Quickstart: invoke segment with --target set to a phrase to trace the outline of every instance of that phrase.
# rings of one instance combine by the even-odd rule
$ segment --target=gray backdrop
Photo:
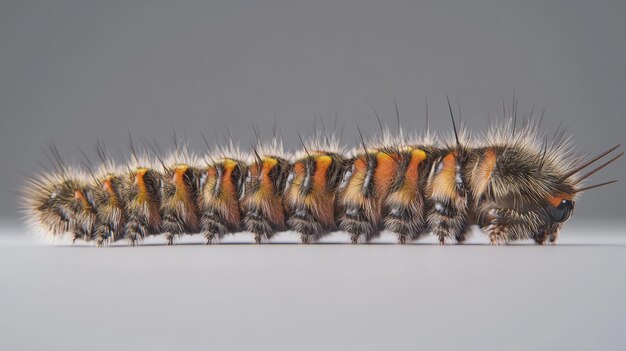
[[[395,124],[394,98],[406,129],[424,128],[425,101],[428,97],[432,128],[450,131],[445,95],[461,105],[463,119],[473,131],[484,130],[488,112],[496,113],[503,95],[508,103],[515,89],[523,112],[547,110],[545,125],[551,132],[561,121],[570,129],[581,152],[595,153],[624,140],[626,83],[626,1],[616,1],[386,1],[127,1],[0,0],[0,217],[17,220],[17,188],[45,159],[41,150],[53,139],[68,158],[78,158],[78,147],[90,152],[98,137],[108,144],[114,153],[126,154],[127,132],[169,145],[173,126],[200,150],[200,130],[210,137],[226,135],[226,126],[244,147],[254,140],[254,123],[267,138],[276,119],[290,148],[298,147],[297,129],[305,134],[316,118],[323,118],[329,127],[336,114],[345,127],[345,142],[355,142],[357,122],[368,136],[378,132],[373,105],[388,124]],[[252,240],[243,233],[229,245],[201,246],[199,236],[181,238],[176,246],[164,247],[162,238],[154,238],[138,248],[91,249],[83,247],[35,246],[19,224],[0,223],[0,350],[60,349],[65,350],[169,350],[173,349],[260,350],[413,350],[417,348],[449,350],[622,350],[626,340],[626,250],[623,219],[625,188],[621,183],[586,194],[556,246],[514,245],[487,247],[485,235],[474,235],[468,245],[439,247],[432,236],[414,246],[386,245],[396,239],[384,233],[378,245],[236,245]],[[594,181],[624,178],[625,160],[595,176]],[[280,232],[277,243],[297,242],[297,236]],[[329,243],[346,241],[345,235],[332,234]],[[598,228],[596,220],[616,220]]]
[[[155,138],[169,146],[173,126],[197,148],[201,149],[200,129],[212,139],[229,129],[244,147],[253,140],[253,124],[259,126],[264,136],[269,137],[274,119],[283,131],[288,147],[298,146],[297,129],[305,134],[316,118],[323,118],[330,127],[336,114],[345,127],[345,142],[355,142],[357,122],[369,136],[378,132],[372,105],[390,125],[395,123],[394,98],[398,102],[403,124],[408,129],[424,128],[425,98],[429,101],[431,125],[436,130],[450,129],[445,96],[460,103],[463,121],[474,131],[484,130],[488,112],[497,112],[503,95],[509,103],[514,91],[520,96],[520,111],[547,109],[545,125],[550,130],[563,121],[582,152],[597,152],[624,140],[625,122],[626,42],[625,1],[251,1],[0,1],[0,216],[17,218],[17,188],[23,181],[21,176],[41,169],[36,162],[45,160],[42,150],[53,139],[68,158],[77,158],[79,148],[91,151],[97,137],[105,141],[117,155],[125,152],[128,130],[138,137]],[[590,193],[578,203],[574,221],[623,216],[625,186],[619,184]],[[594,181],[623,178],[626,163],[622,161],[595,177]]]

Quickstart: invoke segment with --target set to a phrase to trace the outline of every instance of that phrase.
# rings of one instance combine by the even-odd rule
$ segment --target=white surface
[[[421,245],[262,245],[191,245],[200,241],[195,238],[183,238],[183,244],[170,247],[151,245],[136,248],[118,247],[103,249],[80,247],[37,245],[21,236],[0,235],[0,350],[168,350],[181,349],[244,350],[256,349],[289,350],[413,350],[417,349],[480,350],[623,350],[626,344],[626,235],[618,228],[593,232],[593,226],[577,226],[564,230],[559,246],[514,245],[501,247],[482,245],[484,238],[475,234],[474,245],[455,246]],[[283,234],[278,242],[296,241],[293,235]],[[241,235],[230,240],[245,241],[251,238]],[[338,234],[328,240],[345,240]]]

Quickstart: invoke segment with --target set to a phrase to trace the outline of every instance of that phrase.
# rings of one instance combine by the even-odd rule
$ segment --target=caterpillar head
[[[532,238],[542,244],[546,239],[555,240],[562,225],[572,216],[577,194],[592,187],[583,188],[578,186],[581,181],[618,158],[620,154],[585,175],[574,177],[578,172],[617,148],[616,147],[596,157],[589,162],[576,165],[564,160],[562,150],[555,149],[537,152],[525,147],[489,147],[476,150],[469,165],[469,177],[479,223],[487,232],[500,236],[497,240],[505,241]]]

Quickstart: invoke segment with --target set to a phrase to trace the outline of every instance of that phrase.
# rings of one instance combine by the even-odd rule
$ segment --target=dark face
[[[465,172],[474,205],[472,206],[480,226],[489,232],[496,227],[496,232],[505,231],[509,240],[554,236],[564,222],[571,216],[574,205],[574,195],[576,191],[571,181],[563,178],[562,169],[550,161],[544,163],[541,154],[537,155],[523,148],[488,147],[473,151],[465,167]]]
[[[571,217],[574,207],[573,194],[573,190],[567,191],[567,186],[560,184],[555,184],[554,187],[560,187],[563,191],[555,191],[556,195],[550,195],[545,199],[538,199],[532,196],[523,197],[518,195],[500,196],[487,195],[483,200],[485,210],[483,220],[487,223],[507,224],[513,234],[518,233],[521,239],[524,233],[531,237],[546,235],[555,233],[561,226],[566,221]],[[524,194],[532,194],[531,190],[527,190]]]

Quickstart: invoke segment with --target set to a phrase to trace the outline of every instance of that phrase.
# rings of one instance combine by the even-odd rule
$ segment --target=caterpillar
[[[366,141],[359,128],[360,141],[350,152],[340,146],[335,136],[324,133],[306,141],[300,136],[302,149],[292,154],[285,152],[281,141],[275,136],[270,143],[253,146],[250,153],[244,153],[230,140],[227,145],[199,156],[175,142],[175,151],[167,157],[154,145],[144,142],[142,150],[137,150],[129,136],[131,158],[124,166],[116,165],[100,141],[96,147],[101,163],[97,168],[89,161],[81,167],[69,167],[54,145],[49,152],[53,168],[28,178],[22,190],[25,215],[34,228],[50,238],[57,238],[69,233],[73,241],[82,240],[102,247],[123,239],[133,247],[149,236],[163,235],[167,244],[172,245],[180,234],[202,234],[207,244],[216,244],[226,235],[244,231],[252,234],[256,243],[268,242],[277,232],[289,230],[297,232],[303,244],[313,243],[329,233],[339,231],[346,233],[353,244],[369,242],[384,230],[394,233],[399,244],[406,244],[432,233],[440,244],[463,243],[471,225],[477,225],[494,246],[531,238],[538,244],[555,243],[564,222],[571,217],[579,193],[613,183],[617,180],[584,186],[583,181],[621,157],[623,152],[585,173],[588,167],[614,153],[622,145],[616,145],[588,160],[574,153],[570,137],[561,131],[550,140],[541,132],[540,123],[528,117],[519,127],[515,115],[509,114],[480,137],[474,137],[462,127],[458,129],[449,100],[453,134],[439,138],[427,132],[419,136],[405,137],[401,129],[394,135],[381,127],[381,136]]]

